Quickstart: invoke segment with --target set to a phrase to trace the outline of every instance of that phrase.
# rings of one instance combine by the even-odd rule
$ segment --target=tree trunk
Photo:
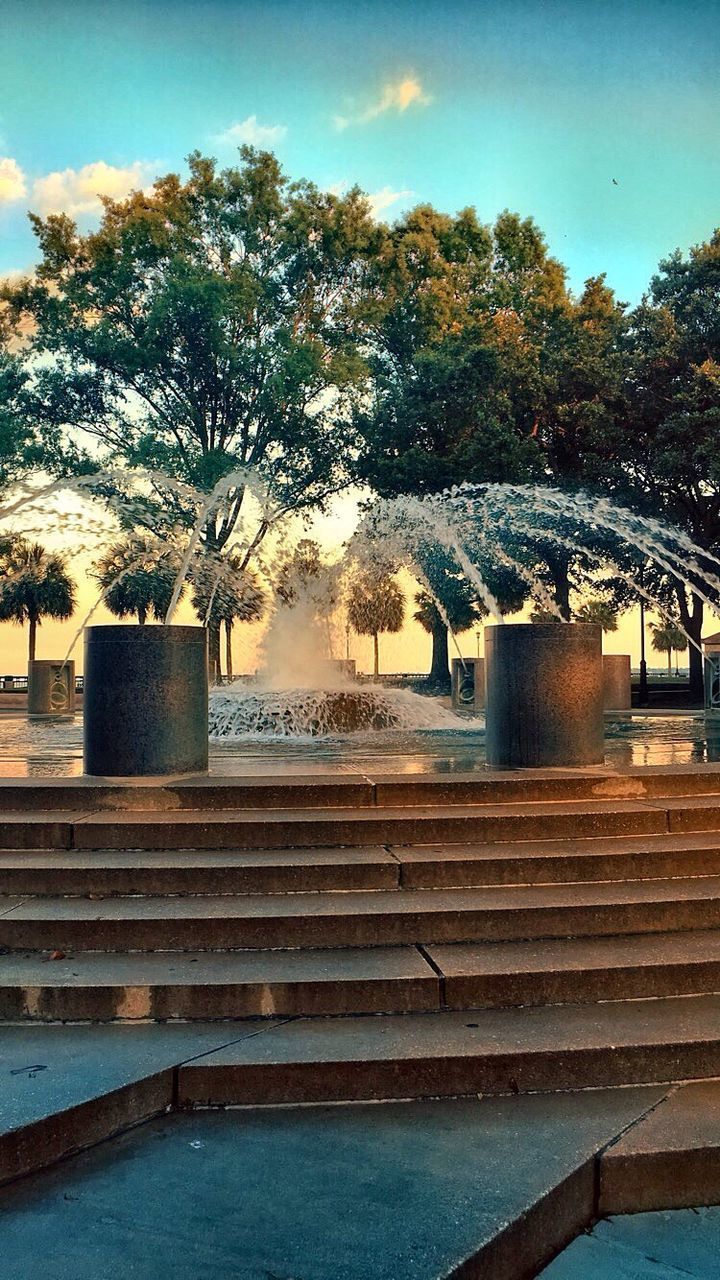
[[[233,674],[232,645],[232,622],[229,618],[225,620],[226,642],[226,672],[228,680],[232,680]]]
[[[211,684],[219,684],[221,677],[220,644],[220,623],[209,623],[208,629],[209,680]]]
[[[547,561],[552,578],[555,601],[562,616],[567,622],[571,619],[569,596],[570,585],[569,580],[569,557],[561,552],[547,555]]]
[[[431,669],[429,675],[429,682],[443,692],[449,692],[451,684],[448,651],[448,628],[439,618],[433,626],[432,635],[432,654]]]
[[[701,703],[704,701],[704,662],[700,644],[704,618],[704,602],[696,594],[691,594],[691,606],[684,587],[678,583],[677,594],[680,616],[684,628],[694,643],[689,645],[689,662],[690,696],[693,701]]]
[[[138,616],[138,621],[139,625],[145,625],[146,621],[146,606],[140,605],[137,610]]]
[[[667,652],[668,675],[671,676],[672,674],[672,650],[670,647]]]
[[[31,662],[35,661],[36,653],[36,638],[37,620],[33,615],[29,619],[29,661]]]
[[[379,674],[379,637],[378,632],[373,632],[374,652],[374,676],[377,678]]]

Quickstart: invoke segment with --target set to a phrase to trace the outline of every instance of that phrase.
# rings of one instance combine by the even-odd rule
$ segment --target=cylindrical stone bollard
[[[203,627],[154,625],[138,626],[105,625],[86,628],[84,675],[84,757],[86,774],[105,776],[158,776],[208,772],[208,685],[207,632]]]
[[[500,768],[532,768],[587,765],[604,762],[602,635],[600,625],[585,623],[543,623],[539,624],[507,624],[485,627],[486,683],[486,749],[488,766]]]
[[[613,655],[603,655],[603,684],[604,710],[626,711],[631,709],[631,660],[629,655]]]
[[[453,658],[451,665],[451,696],[453,710],[474,714],[483,709],[485,705],[485,658],[470,658]]]
[[[75,713],[75,665],[73,661],[33,660],[28,663],[28,713],[29,717],[70,716]]]

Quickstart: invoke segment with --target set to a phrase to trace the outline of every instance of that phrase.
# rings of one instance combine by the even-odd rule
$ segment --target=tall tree
[[[449,691],[451,683],[449,660],[449,633],[457,634],[469,629],[488,614],[488,610],[452,555],[436,545],[422,544],[418,548],[418,559],[425,585],[415,598],[418,606],[414,617],[432,638],[431,668],[428,678],[429,687],[440,692]],[[511,570],[478,557],[483,578],[496,601],[502,613],[512,613],[521,608],[528,595],[527,584]]]
[[[358,457],[358,475],[382,495],[434,493],[460,483],[527,482],[573,488],[589,482],[600,484],[601,469],[591,470],[593,445],[621,412],[623,400],[623,356],[624,310],[600,276],[587,281],[581,296],[575,300],[566,287],[564,269],[548,252],[543,236],[533,221],[505,211],[490,230],[479,225],[474,211],[468,209],[453,219],[422,206],[392,230],[378,268],[385,282],[371,349],[372,395],[357,411],[356,421],[362,444]],[[568,520],[558,531],[562,539],[535,538],[522,553],[553,593],[563,615],[569,619],[571,579],[585,572],[589,559],[576,553],[576,531]],[[603,539],[599,539],[595,560],[604,556]]]
[[[672,651],[684,652],[688,647],[688,641],[683,629],[678,623],[670,619],[665,619],[656,623],[651,621],[650,626],[652,647],[656,652],[667,654],[668,674],[672,674]]]
[[[72,616],[76,602],[76,586],[68,571],[64,556],[48,552],[40,543],[32,543],[22,538],[15,538],[5,543],[0,554],[0,621],[12,621],[20,625],[29,624],[29,661],[35,661],[37,628],[46,616],[64,621]]]
[[[342,197],[322,192],[308,182],[289,183],[272,154],[242,147],[240,165],[220,171],[213,160],[193,152],[186,181],[172,173],[122,201],[107,201],[100,230],[84,235],[66,215],[31,216],[42,257],[33,278],[2,291],[12,316],[33,327],[33,350],[44,357],[34,364],[33,390],[39,419],[80,432],[100,449],[100,461],[161,470],[205,493],[240,467],[254,468],[271,491],[274,512],[314,509],[345,481],[346,405],[364,374],[361,346],[367,267],[382,241],[383,231],[373,222],[368,202],[356,188]],[[241,478],[230,486],[222,504],[206,513],[202,538],[212,554],[226,547],[248,505],[248,487]],[[157,529],[195,518],[181,494],[154,480],[157,501],[151,523]],[[247,560],[266,532],[269,523],[262,511],[247,538]]]
[[[717,556],[720,551],[720,231],[715,231],[708,242],[694,247],[686,257],[678,251],[661,263],[648,295],[632,314],[626,341],[628,364],[626,379],[627,414],[606,437],[597,453],[605,483],[641,512],[660,519],[690,536],[699,547]],[[701,701],[703,690],[703,667],[700,645],[705,607],[698,587],[715,603],[717,592],[701,585],[690,564],[685,567],[689,587],[671,577],[667,579],[682,626],[692,639],[689,658],[692,695]]]
[[[201,561],[192,574],[192,605],[204,625],[214,624],[225,629],[226,674],[230,680],[233,676],[232,636],[235,621],[248,622],[255,621],[262,617],[265,608],[266,598],[255,573],[243,567],[244,556],[235,552],[231,552],[217,562]],[[221,670],[211,663],[210,677],[213,681],[221,679]]]
[[[373,673],[376,678],[379,674],[379,634],[384,633],[398,633],[402,628],[405,617],[405,595],[390,571],[356,571],[350,582],[347,599],[347,611],[349,624],[357,634],[372,636],[374,657]]]

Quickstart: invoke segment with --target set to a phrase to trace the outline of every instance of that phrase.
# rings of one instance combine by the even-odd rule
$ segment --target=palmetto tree
[[[48,552],[40,543],[31,543],[22,537],[3,542],[0,548],[0,620],[16,622],[20,625],[29,624],[29,661],[35,661],[37,628],[45,616],[65,621],[73,615],[76,602],[76,584],[68,573],[65,560],[61,555]]]
[[[681,626],[670,618],[657,623],[650,622],[651,640],[653,649],[657,652],[667,654],[668,674],[672,672],[672,651],[683,652],[688,648],[688,640]]]
[[[401,630],[405,616],[405,595],[390,573],[365,571],[356,574],[351,581],[347,599],[347,614],[350,625],[357,634],[373,636],[374,650],[374,676],[379,675],[379,634],[386,632],[395,633]]]
[[[575,610],[575,617],[579,622],[592,623],[600,625],[604,633],[615,632],[618,628],[617,613],[611,603],[601,598],[593,598],[586,601]]]
[[[140,625],[145,624],[149,616],[162,622],[169,606],[180,565],[180,557],[176,550],[149,534],[132,534],[112,544],[95,563],[93,575],[104,589],[105,602],[112,613],[121,618],[135,614]]]
[[[232,645],[232,632],[235,621],[255,621],[262,616],[265,606],[265,596],[254,573],[242,568],[243,556],[238,553],[231,553],[221,561],[211,559],[201,560],[192,573],[192,605],[203,624],[219,627],[224,624],[226,641],[226,669],[229,679],[233,674]],[[218,670],[211,670],[211,678],[215,679],[221,675],[218,662]]]

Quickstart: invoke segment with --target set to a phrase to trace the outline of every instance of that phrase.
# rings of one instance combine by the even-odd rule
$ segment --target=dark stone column
[[[600,625],[584,623],[548,623],[487,626],[485,632],[486,676],[486,745],[488,766],[502,768],[574,766],[602,763],[604,758],[602,634]]]
[[[603,670],[604,706],[605,710],[618,710],[623,711],[631,709],[631,660],[629,655],[614,655],[603,655]]]
[[[73,716],[75,709],[76,698],[75,691],[75,665],[73,661],[33,660],[28,663],[28,713],[30,717],[63,716]]]
[[[206,772],[208,767],[208,689],[207,630],[197,626],[131,625],[88,626],[85,632],[84,699],[84,757],[86,774],[105,776],[155,776]]]

